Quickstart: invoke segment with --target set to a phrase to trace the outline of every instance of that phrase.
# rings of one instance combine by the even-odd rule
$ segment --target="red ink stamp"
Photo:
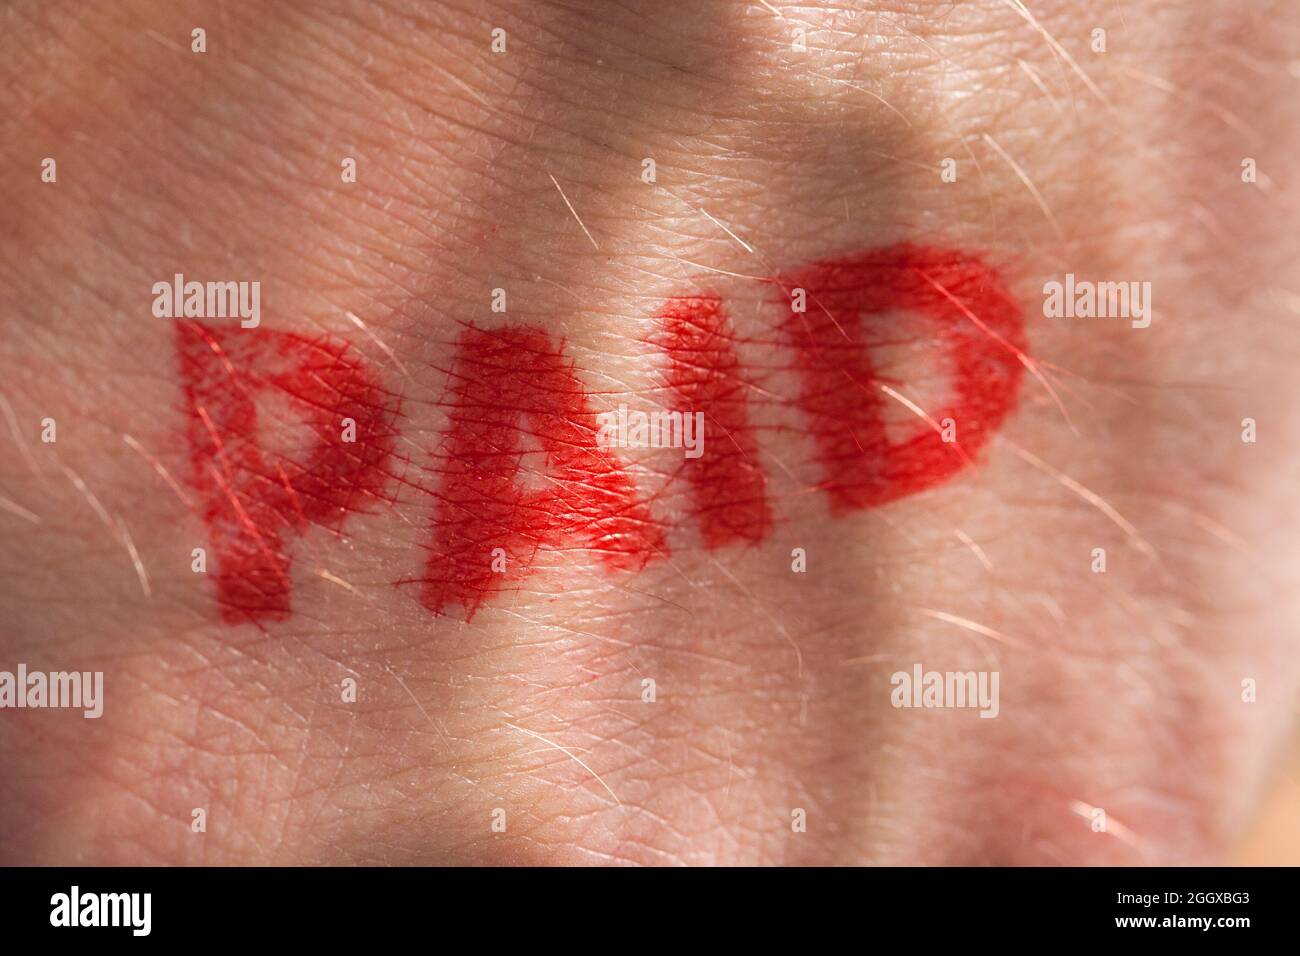
[[[445,400],[451,420],[436,459],[437,488],[433,538],[423,578],[422,601],[431,611],[442,614],[449,605],[462,605],[468,618],[495,593],[518,581],[541,548],[576,547],[598,553],[606,566],[621,569],[642,567],[652,556],[666,552],[663,534],[617,456],[597,444],[597,420],[571,361],[545,331],[529,327],[507,327],[488,330],[470,327],[459,338]],[[539,490],[524,488],[522,469],[526,438],[540,448],[546,465]]]
[[[994,272],[977,258],[958,251],[901,244],[819,262],[779,278],[780,299],[789,311],[782,326],[802,382],[798,403],[806,415],[833,510],[839,512],[878,506],[926,489],[945,480],[970,462],[1011,411],[1019,388],[1025,347],[1021,312]],[[882,388],[872,360],[872,350],[900,338],[923,336],[934,344],[952,379],[950,398],[942,408],[924,410],[912,435],[898,442],[886,434],[884,403],[893,400]],[[881,323],[885,314],[907,313],[904,322]],[[956,440],[946,442],[941,425],[951,421]]]
[[[199,494],[214,553],[218,603],[226,623],[276,621],[290,615],[290,559],[285,539],[314,524],[337,532],[346,518],[383,499],[388,463],[395,444],[398,399],[375,383],[350,344],[328,335],[309,336],[180,321],[175,331],[192,468],[189,482]]]
[[[693,509],[705,547],[712,550],[734,543],[758,543],[771,529],[772,519],[765,492],[766,478],[759,462],[758,444],[748,416],[748,387],[736,350],[732,325],[717,294],[707,295],[669,299],[660,312],[663,346],[670,361],[666,383],[677,407],[703,413],[704,427],[702,457],[683,466],[691,486]]]
[[[993,270],[973,254],[901,243],[822,261],[772,278],[784,313],[778,324],[800,384],[793,401],[804,414],[833,513],[875,507],[932,488],[971,462],[1012,410],[1027,360],[1021,311]],[[348,517],[383,501],[395,446],[399,399],[382,388],[351,345],[331,336],[308,336],[180,321],[175,325],[193,473],[215,554],[218,603],[226,623],[260,622],[288,617],[291,597],[289,539],[316,525],[337,532]],[[432,464],[434,517],[419,599],[437,615],[458,604],[469,619],[486,602],[530,573],[541,550],[580,550],[595,554],[608,569],[637,569],[668,551],[664,529],[603,433],[575,365],[546,331],[528,325],[486,329],[469,326],[456,342],[443,401],[449,420]],[[760,543],[774,524],[756,432],[749,418],[750,385],[737,352],[734,330],[720,296],[710,293],[670,298],[660,309],[657,339],[667,358],[664,386],[680,410],[662,416],[680,425],[684,475],[690,484],[691,508],[706,549]],[[927,408],[907,398],[907,385],[880,372],[881,350],[901,341],[917,342],[940,369],[944,398]],[[890,421],[891,401],[911,411],[900,435]]]

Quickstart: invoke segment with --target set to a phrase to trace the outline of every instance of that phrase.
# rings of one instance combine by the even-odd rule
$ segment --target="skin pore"
[[[0,667],[104,672],[103,717],[58,710],[0,711],[0,861],[7,863],[1174,863],[1218,861],[1246,826],[1295,716],[1296,514],[1297,192],[1284,173],[1295,153],[1296,19],[1284,3],[893,2],[885,4],[383,2],[379,4],[136,4],[122,10],[16,3],[0,37],[7,102],[0,115]],[[711,407],[702,471],[677,448],[595,448],[596,414]],[[150,289],[180,273],[191,280],[260,282],[260,324],[156,317]],[[891,675],[925,670],[998,673],[999,712],[893,707]],[[1151,322],[1044,315],[1045,283],[1149,281]],[[506,573],[467,557],[500,537]],[[937,438],[950,409],[967,462]],[[342,418],[354,419],[359,441],[335,444]]]

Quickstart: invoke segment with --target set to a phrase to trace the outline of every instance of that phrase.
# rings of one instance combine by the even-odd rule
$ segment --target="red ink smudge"
[[[747,415],[747,387],[738,358],[731,323],[716,293],[699,296],[671,298],[661,310],[664,348],[670,360],[667,382],[677,409],[686,414],[704,412],[703,456],[682,466],[692,486],[694,511],[706,549],[712,550],[736,542],[758,543],[771,529],[772,518],[765,494],[766,479],[758,461],[757,443]]]
[[[192,466],[191,484],[199,493],[213,548],[219,607],[227,624],[285,619],[290,614],[290,557],[282,540],[287,533],[300,533],[311,523],[337,532],[345,518],[381,498],[394,445],[398,401],[369,376],[355,350],[341,339],[182,322],[177,323],[176,332]],[[294,455],[265,448],[269,422],[259,422],[259,403],[276,402],[291,421],[274,420],[275,431],[291,429],[298,417],[309,441]],[[346,418],[355,422],[355,442],[344,441]]]
[[[450,408],[450,421],[435,467],[439,482],[431,550],[422,584],[422,604],[439,614],[452,604],[462,605],[468,620],[485,601],[521,576],[531,565],[539,549],[575,545],[598,553],[609,568],[641,568],[653,555],[667,553],[662,533],[618,459],[597,444],[597,421],[572,363],[544,330],[519,326],[487,330],[471,327],[459,339],[445,402]],[[526,436],[538,444],[547,464],[542,490],[528,490],[522,483]],[[493,570],[493,551],[500,547],[506,556],[505,572]]]
[[[947,479],[971,460],[1001,423],[1013,405],[1021,377],[1024,336],[1019,309],[992,270],[976,258],[961,252],[902,244],[817,263],[777,278],[782,299],[790,310],[784,324],[785,335],[797,354],[795,365],[801,376],[800,406],[808,416],[823,474],[823,485],[836,512],[873,507],[913,494]],[[933,328],[932,336],[951,371],[951,401],[942,409],[923,409],[935,423],[950,417],[957,425],[957,442],[945,442],[932,425],[918,418],[915,435],[899,443],[887,439],[884,409],[894,399],[882,392],[872,361],[872,348],[920,333],[872,320],[875,315],[896,310],[910,311]],[[806,291],[806,312],[793,311],[796,288]]]

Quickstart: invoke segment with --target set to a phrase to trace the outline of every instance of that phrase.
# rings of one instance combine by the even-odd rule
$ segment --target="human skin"
[[[11,3],[0,37],[0,388],[0,668],[104,671],[104,716],[49,710],[0,711],[0,863],[1077,864],[1218,862],[1248,823],[1292,723],[1296,696],[1298,393],[1297,187],[1296,17],[1288,2],[1136,3],[956,3],[824,4],[389,2],[374,4]],[[674,450],[618,450],[665,532],[668,552],[638,569],[612,569],[583,547],[542,547],[532,567],[476,610],[431,611],[419,594],[437,511],[436,453],[449,427],[448,374],[466,324],[541,328],[563,346],[598,409],[662,404],[666,359],[655,338],[668,299],[716,293],[732,319],[773,520],[763,540],[706,549]],[[174,322],[151,314],[152,285],[174,275],[262,282],[262,329],[346,339],[401,404],[397,443],[385,495],[341,524],[285,537],[292,559],[291,615],[257,624],[223,621],[211,575],[191,571],[192,550],[210,543],[194,491]],[[1014,409],[970,467],[895,502],[831,512],[770,279],[834,257],[901,243],[965,251],[989,265],[1022,308],[1029,359]],[[1153,323],[1044,317],[1043,284],[1065,276],[1152,283]],[[891,707],[891,674],[925,668],[1000,673],[999,715]],[[923,409],[942,402],[949,383],[941,341],[901,314],[902,338],[881,360],[898,392]],[[261,410],[262,442],[301,452],[302,422],[272,406]],[[490,311],[492,289],[508,289],[507,313]],[[190,51],[192,28],[207,29],[207,52]],[[42,158],[57,159],[57,182],[41,182]],[[916,417],[891,402],[898,429]]]

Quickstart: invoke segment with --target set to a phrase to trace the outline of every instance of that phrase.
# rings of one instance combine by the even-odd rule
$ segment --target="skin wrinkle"
[[[855,82],[905,111],[912,128],[819,63],[809,91],[778,20],[756,6],[721,26],[745,47],[703,82],[689,69],[663,71],[680,17],[629,12],[624,33],[652,30],[654,68],[563,47],[523,69],[531,20],[507,21],[513,52],[492,61],[484,39],[493,11],[461,28],[438,20],[434,50],[479,89],[523,94],[492,112],[499,127],[455,125],[482,105],[403,48],[428,20],[351,17],[307,33],[304,8],[251,29],[236,12],[209,56],[246,59],[264,75],[204,69],[206,95],[157,102],[179,138],[161,159],[112,121],[133,109],[106,99],[82,116],[41,115],[0,146],[23,169],[53,148],[26,129],[78,128],[123,174],[114,185],[81,186],[95,166],[59,137],[60,193],[0,185],[31,256],[0,256],[0,280],[22,333],[4,341],[47,357],[17,373],[13,397],[24,420],[60,419],[59,459],[86,476],[111,512],[160,516],[135,533],[153,573],[178,566],[170,523],[185,516],[142,463],[104,456],[125,430],[157,448],[158,421],[110,397],[137,388],[142,409],[175,404],[167,351],[141,344],[141,288],[183,263],[187,275],[261,278],[278,296],[272,328],[356,336],[343,311],[358,314],[415,370],[446,369],[461,322],[487,318],[487,289],[509,286],[511,322],[546,325],[605,402],[645,402],[657,387],[638,365],[653,309],[691,283],[716,281],[735,323],[741,366],[761,375],[751,407],[777,516],[770,549],[701,565],[689,551],[616,585],[543,574],[469,624],[429,622],[390,582],[415,571],[431,517],[414,484],[395,487],[396,512],[358,520],[346,545],[311,533],[295,545],[295,620],[229,649],[211,627],[210,581],[193,588],[187,566],[163,575],[148,614],[117,546],[81,544],[70,498],[47,495],[3,465],[0,490],[51,522],[5,534],[36,566],[4,572],[22,654],[50,639],[77,661],[107,635],[130,656],[112,669],[148,688],[113,727],[160,727],[147,738],[112,739],[114,792],[76,809],[66,848],[87,836],[99,859],[395,862],[490,859],[606,862],[1101,859],[1109,853],[1062,804],[1082,798],[1195,859],[1232,812],[1215,782],[1243,776],[1227,755],[1246,736],[1224,727],[1222,674],[1289,674],[1280,639],[1269,670],[1219,602],[1242,592],[1219,577],[1222,555],[1199,544],[1195,591],[1147,579],[1118,536],[1047,478],[1002,457],[917,505],[830,525],[811,487],[788,359],[778,352],[766,286],[733,282],[682,262],[759,276],[873,244],[907,240],[982,247],[1029,312],[1043,280],[1082,264],[1096,277],[1151,277],[1179,335],[1192,339],[1231,308],[1245,317],[1253,267],[1226,255],[1218,292],[1196,276],[1202,248],[1247,241],[1264,274],[1282,275],[1289,244],[1259,241],[1251,207],[1232,191],[1239,143],[1152,88],[1125,100],[1111,60],[1085,59],[1087,18],[1036,3],[1035,13],[1124,108],[1116,128],[1091,118],[1087,93],[1011,10],[975,3],[915,21],[924,8],[890,7],[957,65],[939,65],[922,42],[899,35],[913,61],[884,89],[870,80],[894,62],[885,37],[875,58],[835,34]],[[1181,364],[1179,342],[1034,321],[1033,354],[1075,369],[1081,400],[1066,398],[1083,434],[1073,440],[1032,382],[1013,437],[1135,516],[1161,551],[1186,551],[1187,520],[1153,513],[1171,471],[1188,468],[1187,497],[1257,544],[1269,538],[1229,500],[1288,500],[1220,444],[1213,455],[1190,455],[1175,434],[1224,435],[1271,394],[1253,381],[1232,401],[1188,385],[1142,389],[1137,408],[1095,387],[1097,382],[1219,382],[1282,343],[1259,322],[1229,322],[1211,343],[1229,369]],[[881,709],[879,689],[891,671],[915,661],[986,668],[988,652],[1005,668],[1005,707],[1031,700],[1038,728],[1009,721],[938,722]],[[172,744],[165,701],[247,718],[244,751],[213,752],[205,731]],[[905,603],[931,605],[1061,649],[1031,660],[912,614]],[[417,466],[445,428],[441,372],[422,372],[405,408]],[[338,661],[363,670],[362,709],[322,705],[308,738],[325,758],[300,779],[301,713],[337,696]],[[499,732],[503,718],[552,737],[584,757],[626,802],[619,816],[580,767]],[[1129,606],[1097,608],[1100,581],[1077,573],[1077,555],[1039,553],[1039,539],[1107,547],[1106,593],[1132,594]],[[77,562],[102,570],[79,603],[104,609],[101,632],[83,635],[54,571]],[[1025,188],[979,137],[986,130],[1024,167],[1067,228],[1068,249],[1057,248]],[[1106,56],[1151,58],[1166,31],[1137,11]],[[151,39],[152,57],[125,48],[113,76],[139,76],[143,102],[173,54]],[[1171,162],[1136,175],[1106,159],[1126,137],[1155,142]],[[983,182],[929,109],[938,88],[958,101],[950,113],[986,168]],[[1187,194],[1209,196],[1226,235],[1217,245],[1179,208]],[[1100,710],[1145,718],[1138,736],[1094,739]],[[55,827],[38,820],[15,840],[0,821],[6,853],[34,855]],[[390,663],[457,742],[454,754],[380,665]],[[193,12],[131,16],[184,46]],[[596,259],[545,175],[551,170],[609,256]],[[768,619],[742,614],[740,582],[804,650],[802,681],[790,646]],[[364,45],[395,36],[363,72],[362,42],[346,57],[348,24],[375,24]],[[677,199],[718,216],[776,266],[769,270]],[[359,587],[372,604],[308,575],[311,552]],[[580,9],[553,31],[599,46],[600,25]],[[990,575],[950,540],[958,525],[986,548],[998,575]],[[787,590],[790,547],[812,543],[812,575]],[[1157,805],[1173,798],[1186,822],[1135,819],[1126,803]],[[215,824],[201,843],[186,831],[189,804],[207,803]],[[78,259],[87,208],[112,238]],[[662,460],[628,461],[639,488],[667,478]],[[1007,52],[1031,61],[1064,109],[1055,111]],[[951,153],[962,169],[952,189],[924,171]],[[643,155],[658,158],[664,195],[636,180]],[[359,155],[356,190],[335,181],[339,153]],[[1202,139],[1222,150],[1218,169],[1187,165]],[[156,677],[158,654],[212,659]],[[51,780],[79,783],[75,752],[50,766]],[[486,831],[489,809],[510,808],[509,840]],[[632,106],[627,136],[591,113]],[[121,318],[97,332],[72,324],[79,310]],[[1014,789],[998,754],[1011,754],[1032,776]],[[789,835],[790,806],[810,809],[810,834]],[[1060,617],[1017,601],[1041,592],[1060,603]],[[64,441],[67,421],[113,441]],[[658,681],[657,709],[638,701],[642,676]],[[43,385],[46,364],[68,360],[85,384],[59,372]],[[1221,61],[1199,58],[1194,79],[1210,85]],[[1032,778],[1033,768],[1061,768],[1056,792]],[[5,768],[30,758],[0,733]],[[220,675],[218,691],[195,696],[196,677]],[[149,208],[166,212],[171,224],[150,236]],[[1137,679],[1118,679],[1106,660],[1127,660]],[[674,490],[655,502],[670,514],[686,505]],[[169,748],[167,775],[155,777],[156,748]],[[32,795],[7,778],[5,803]],[[1203,49],[1191,22],[1176,43]],[[846,667],[842,660],[878,654],[884,663]],[[222,121],[208,101],[243,108]],[[726,825],[709,816],[729,792]],[[709,745],[726,728],[730,751]],[[182,543],[204,540],[195,522]]]

